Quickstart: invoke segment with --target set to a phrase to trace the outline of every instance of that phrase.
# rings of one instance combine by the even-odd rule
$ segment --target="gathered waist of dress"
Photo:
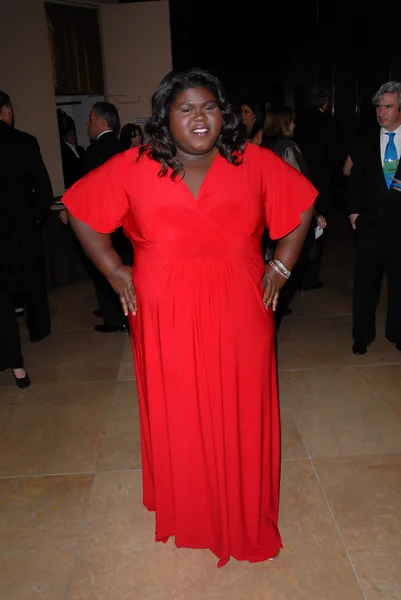
[[[257,238],[231,239],[226,239],[222,240],[190,240],[177,242],[168,240],[164,240],[157,242],[146,242],[134,244],[134,252],[136,258],[154,260],[162,260],[209,259],[250,259],[257,260],[262,257],[261,241]]]

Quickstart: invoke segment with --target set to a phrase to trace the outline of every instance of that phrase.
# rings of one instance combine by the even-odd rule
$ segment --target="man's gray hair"
[[[375,106],[379,104],[384,94],[390,93],[390,94],[394,93],[398,93],[398,108],[401,112],[401,83],[397,81],[390,81],[383,84],[372,97],[372,101]]]
[[[115,105],[105,101],[98,101],[93,105],[92,110],[94,110],[98,118],[103,118],[106,122],[108,127],[114,131],[116,135],[118,135],[121,127],[119,115],[118,111]]]

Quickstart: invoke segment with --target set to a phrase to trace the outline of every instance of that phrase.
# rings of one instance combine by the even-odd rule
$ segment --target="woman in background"
[[[295,110],[285,105],[273,107],[267,111],[262,138],[261,145],[270,149],[280,156],[284,160],[303,174],[308,177],[308,168],[301,151],[299,147],[293,139],[295,124]]]
[[[285,161],[307,177],[309,176],[308,166],[297,143],[292,139],[295,127],[295,110],[285,105],[270,108],[267,112],[261,145],[273,151]],[[316,226],[323,229],[326,225],[326,220],[322,216],[314,214],[314,216],[302,249],[292,273],[291,277],[282,290],[275,316],[276,326],[280,325],[283,316],[292,313],[289,305],[302,281],[303,272],[308,261],[314,243]],[[275,244],[265,231],[265,243],[267,251],[274,252]]]
[[[126,144],[127,149],[139,146],[144,143],[144,135],[142,130],[140,126],[134,123],[126,123],[121,129],[119,138]]]
[[[263,117],[259,105],[256,101],[244,100],[241,105],[240,110],[241,123],[246,127],[246,138],[252,143],[253,143],[259,146],[262,140],[263,126]]]

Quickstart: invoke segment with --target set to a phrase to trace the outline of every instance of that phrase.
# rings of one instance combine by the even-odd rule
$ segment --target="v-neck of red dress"
[[[187,185],[184,178],[180,179],[180,183],[184,186],[187,193],[191,198],[192,201],[198,203],[201,197],[208,179],[210,178],[210,173],[214,170],[216,162],[218,162],[220,158],[220,152],[218,152],[210,165],[200,186],[197,197],[193,194]]]

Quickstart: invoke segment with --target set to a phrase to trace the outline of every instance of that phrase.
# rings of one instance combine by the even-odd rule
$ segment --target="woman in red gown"
[[[125,313],[129,315],[140,408],[144,505],[156,514],[156,541],[165,541],[172,535],[178,547],[210,549],[218,558],[221,567],[230,559],[260,561],[276,556],[281,546],[278,522],[280,458],[280,437],[273,318],[279,292],[298,255],[308,229],[316,190],[308,180],[270,151],[242,141],[236,113],[226,99],[220,81],[205,71],[193,69],[183,73],[170,72],[161,82],[152,99],[152,116],[146,127],[149,143],[116,156],[78,182],[64,197],[71,224],[87,253],[118,293]],[[111,246],[109,234],[121,225],[134,246],[134,268],[125,267]],[[272,239],[279,239],[276,252],[277,263],[265,267],[261,251],[261,236],[266,222]]]

